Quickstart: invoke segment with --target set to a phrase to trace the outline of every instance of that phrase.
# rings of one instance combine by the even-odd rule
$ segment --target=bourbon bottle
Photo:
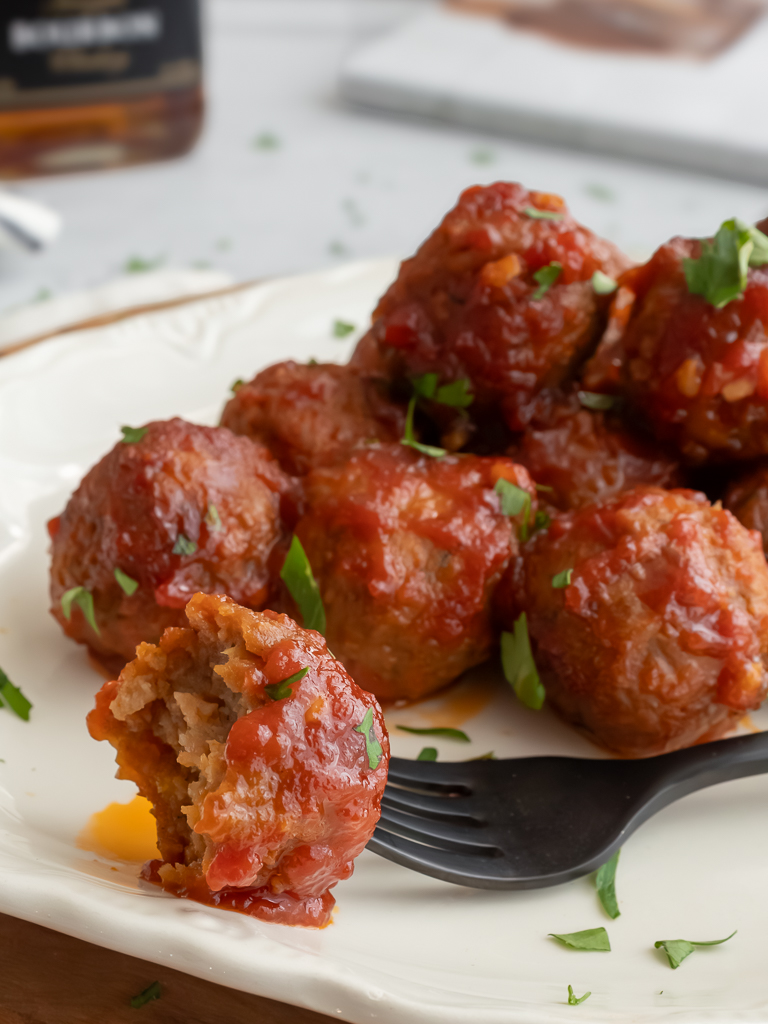
[[[0,179],[113,167],[177,156],[191,148],[201,129],[203,111],[200,0],[0,0]]]

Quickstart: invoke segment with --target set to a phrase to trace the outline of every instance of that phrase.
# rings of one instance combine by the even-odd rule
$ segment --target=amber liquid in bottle
[[[203,114],[199,0],[1,0],[0,17],[0,179],[112,167],[173,157],[190,150],[200,132]]]

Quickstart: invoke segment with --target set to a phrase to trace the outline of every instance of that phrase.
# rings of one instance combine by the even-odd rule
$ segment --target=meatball
[[[315,471],[305,478],[307,509],[296,530],[309,559],[325,605],[328,643],[360,685],[382,698],[419,698],[445,685],[489,656],[496,636],[491,609],[494,591],[508,564],[518,550],[518,531],[532,523],[536,507],[535,490],[526,471],[505,458],[483,458],[471,455],[429,458],[400,445],[376,446],[357,452],[342,466]],[[524,505],[513,518],[503,512],[501,495],[493,488],[503,478]]]
[[[630,433],[618,415],[584,408],[576,395],[557,395],[550,401],[538,403],[537,412],[518,442],[509,452],[510,456],[527,468],[535,481],[552,490],[541,496],[560,510],[570,510],[611,498],[640,484],[651,484],[663,487],[678,486],[681,480],[679,463],[650,439]]]
[[[511,430],[523,429],[531,415],[531,400],[541,388],[559,385],[591,350],[599,335],[608,300],[596,294],[591,281],[596,270],[614,277],[629,264],[612,245],[598,238],[574,221],[560,196],[527,190],[518,184],[501,182],[465,190],[456,206],[414,256],[402,264],[398,278],[381,299],[369,334],[360,342],[352,364],[392,380],[437,371],[444,383],[467,378],[476,399],[470,412],[481,419],[490,412],[500,414]]]
[[[761,535],[764,549],[768,552],[768,466],[762,465],[732,483],[727,490],[723,503],[745,527],[751,530],[755,530]]]
[[[658,754],[722,735],[764,699],[768,685],[768,570],[757,532],[746,530],[731,514],[692,491],[640,487],[615,498],[557,517],[548,530],[535,536],[526,547],[511,618],[524,608],[537,664],[549,701],[562,716],[587,731],[593,739],[621,755],[639,757]],[[567,586],[553,586],[554,577],[572,570]]]
[[[119,778],[132,780],[153,806],[162,861],[149,862],[142,874],[172,893],[276,922],[322,926],[328,922],[334,901],[329,889],[352,874],[353,862],[369,840],[380,815],[380,802],[387,775],[389,747],[383,716],[374,698],[356,685],[316,632],[302,629],[284,614],[251,611],[220,595],[195,594],[187,606],[188,627],[167,628],[158,645],[143,643],[117,680],[104,685],[88,718],[90,734],[115,746]]]
[[[689,291],[685,270],[702,257],[704,243],[696,239],[675,238],[658,249],[649,262],[624,274],[615,299],[611,327],[585,371],[585,387],[595,390],[617,391],[628,396],[634,413],[659,439],[673,442],[690,464],[755,458],[768,452],[768,267],[749,268],[742,293],[718,308],[706,297]]]
[[[303,365],[288,361],[268,367],[249,383],[239,386],[223,411],[221,424],[239,435],[245,435],[266,444],[286,472],[302,476],[312,468],[332,465],[346,457],[356,445],[374,440],[393,441],[403,436],[404,408],[388,399],[381,381],[366,379],[350,367],[333,364]]]
[[[60,517],[48,524],[52,540],[51,590],[52,612],[67,635],[102,655],[131,659],[139,641],[157,641],[166,627],[183,625],[186,601],[197,591],[224,593],[252,608],[262,608],[271,597],[297,511],[295,485],[263,447],[220,428],[209,428],[173,419],[133,431],[88,472]]]

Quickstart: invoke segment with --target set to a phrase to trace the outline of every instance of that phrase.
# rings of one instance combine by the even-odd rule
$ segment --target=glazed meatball
[[[307,510],[296,531],[304,547],[320,589],[326,610],[328,643],[359,684],[382,698],[418,698],[443,686],[488,657],[496,636],[490,607],[498,581],[518,548],[518,535],[525,515],[531,524],[536,508],[535,490],[526,471],[503,457],[449,456],[437,459],[421,455],[401,445],[375,446],[356,453],[341,467],[315,471],[306,478]],[[512,518],[503,513],[500,494],[493,488],[503,478],[530,498],[529,506]]]
[[[624,756],[638,757],[654,755],[720,736],[733,727],[746,711],[759,707],[768,687],[768,572],[758,533],[746,530],[731,514],[692,491],[641,487],[611,500],[557,517],[547,531],[537,534],[526,547],[513,617],[524,608],[538,668],[550,703],[565,718],[585,730],[597,742]],[[570,583],[560,589],[552,585],[555,577],[571,569]]]
[[[166,627],[183,625],[186,601],[197,591],[224,593],[252,608],[262,608],[271,596],[297,513],[295,483],[285,475],[266,449],[221,428],[208,428],[175,419],[150,423],[121,441],[87,474],[60,516],[48,524],[52,540],[51,590],[52,612],[67,635],[102,655],[131,659],[139,641],[157,641]]]
[[[239,386],[223,411],[221,423],[236,434],[248,436],[267,445],[288,473],[304,476],[311,468],[329,466],[347,457],[356,445],[374,440],[397,441],[403,434],[404,408],[388,399],[381,381],[367,380],[350,367],[333,364],[303,365],[288,361],[268,367],[249,383]]]
[[[119,677],[102,688],[87,723],[94,739],[109,741],[117,750],[118,777],[133,781],[153,806],[162,861],[149,862],[142,874],[173,894],[280,923],[322,926],[328,922],[334,901],[329,889],[352,874],[354,860],[369,840],[380,814],[380,801],[386,780],[389,748],[383,717],[374,697],[359,689],[316,632],[301,629],[284,614],[251,611],[222,596],[196,594],[187,605],[188,626],[167,629],[157,645],[143,643]]]
[[[751,530],[756,530],[762,537],[764,550],[768,551],[768,466],[762,465],[732,483],[727,490],[724,501],[725,507],[731,511],[742,524]]]
[[[681,482],[680,468],[677,461],[659,445],[650,439],[629,432],[619,416],[609,412],[593,411],[583,406],[576,395],[559,395],[548,401],[538,403],[536,413],[518,442],[509,452],[510,456],[527,468],[536,483],[552,489],[539,496],[561,510],[570,510],[611,498],[640,484],[651,484],[663,487],[678,486]]]
[[[471,410],[473,417],[499,413],[511,430],[522,430],[530,416],[531,399],[542,387],[556,386],[569,377],[574,366],[590,352],[602,328],[607,300],[596,294],[591,281],[596,270],[614,277],[629,264],[612,245],[598,238],[574,221],[560,196],[527,190],[518,184],[501,182],[464,191],[455,207],[413,257],[402,264],[398,278],[379,302],[371,331],[360,343],[352,362],[371,373],[397,379],[438,371],[443,383],[467,378],[476,399]]]
[[[661,247],[646,265],[631,270],[621,279],[609,330],[585,372],[584,385],[592,390],[619,391],[629,398],[633,412],[659,439],[673,442],[690,464],[754,458],[768,452],[768,267],[749,269],[744,293],[718,308],[702,295],[689,292],[685,270],[686,262],[702,257],[702,240],[675,238]]]

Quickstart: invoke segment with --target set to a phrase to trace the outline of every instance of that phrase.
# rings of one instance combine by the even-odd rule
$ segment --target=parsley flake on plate
[[[534,710],[539,710],[543,706],[546,694],[538,673],[532,653],[528,631],[526,613],[523,612],[515,622],[513,633],[503,632],[501,636],[501,659],[503,671],[506,679],[510,684],[519,700],[526,706]]]
[[[716,308],[721,308],[743,294],[747,284],[747,275],[750,267],[758,267],[768,263],[768,237],[755,227],[748,225],[737,218],[723,222],[712,241],[702,240],[701,257],[683,259],[683,269],[689,293],[699,295]]]
[[[424,747],[417,756],[416,761],[437,761],[438,757],[438,752],[436,748],[432,747]]]
[[[152,261],[141,257],[134,256],[127,259],[124,265],[124,272],[132,274],[135,273],[143,273],[151,271],[158,268],[163,262],[163,257],[158,257]]]
[[[559,221],[563,219],[564,215],[563,213],[547,210],[542,210],[532,207],[527,207],[522,211],[528,218],[542,220]]]
[[[130,597],[135,593],[139,586],[139,583],[118,567],[114,567],[114,577],[126,595]]]
[[[571,985],[568,985],[568,1005],[579,1005],[591,996],[591,991],[587,991],[582,997],[576,997],[573,989]]]
[[[215,504],[209,502],[207,511],[204,520],[205,523],[212,532],[217,532],[222,529],[222,522],[217,508]]]
[[[274,133],[270,131],[264,131],[254,138],[253,143],[254,148],[264,151],[273,151],[279,149],[281,145],[279,137]]]
[[[346,337],[355,331],[357,327],[353,324],[339,319],[336,319],[333,324],[332,332],[334,337],[341,339]]]
[[[81,610],[86,620],[96,634],[101,634],[95,618],[93,595],[83,586],[76,586],[66,591],[61,598],[61,606],[65,619],[70,620],[73,605],[77,605]]]
[[[463,742],[471,742],[467,734],[461,730],[453,728],[437,727],[439,728],[420,728],[397,725],[398,729],[415,735],[436,736]]]
[[[618,282],[600,270],[596,270],[591,279],[592,288],[596,294],[604,295],[613,293],[618,287]]]
[[[194,555],[198,548],[197,543],[189,538],[183,533],[179,533],[171,553],[178,555],[189,556]]]
[[[265,685],[264,689],[268,696],[274,701],[281,700],[292,696],[292,688],[294,684],[302,680],[307,674],[310,666],[306,666],[281,682],[274,684]]]
[[[308,558],[298,537],[294,535],[287,555],[280,573],[280,577],[287,587],[300,612],[305,628],[315,630],[324,635],[326,627],[326,616],[318,585],[314,577]]]
[[[585,951],[611,951],[610,941],[605,927],[598,927],[577,932],[560,934],[556,933],[549,933],[550,936],[570,948]]]
[[[6,707],[18,717],[25,721],[29,721],[32,704],[23,694],[20,689],[13,684],[2,668],[0,668],[0,707]]]
[[[552,587],[555,589],[563,589],[570,585],[574,569],[569,568],[557,574],[552,579]]]
[[[562,264],[557,261],[554,261],[549,264],[541,268],[534,273],[533,277],[539,286],[533,294],[531,299],[536,300],[541,299],[557,281],[562,272]]]
[[[617,919],[620,915],[615,888],[615,879],[618,862],[621,850],[618,850],[605,864],[600,867],[595,876],[595,881],[598,897],[606,913],[613,919]]]
[[[668,958],[669,964],[672,969],[677,969],[684,960],[698,947],[719,945],[725,943],[735,935],[736,930],[724,939],[707,941],[673,940],[661,940],[654,943],[654,949],[663,948]]]
[[[148,1003],[161,997],[161,987],[159,982],[155,981],[139,994],[130,1000],[130,1004],[132,1008],[137,1009],[142,1007]]]
[[[383,752],[382,747],[375,733],[373,721],[373,709],[369,708],[360,724],[354,727],[354,731],[361,733],[365,739],[369,768],[374,771],[378,766],[381,760]]]
[[[608,411],[616,408],[620,405],[621,401],[618,396],[585,391],[578,391],[577,394],[580,404],[584,407],[592,411]]]
[[[134,444],[140,442],[148,432],[148,427],[139,428],[135,428],[128,426],[123,426],[120,428],[123,435],[122,443],[127,444]]]

